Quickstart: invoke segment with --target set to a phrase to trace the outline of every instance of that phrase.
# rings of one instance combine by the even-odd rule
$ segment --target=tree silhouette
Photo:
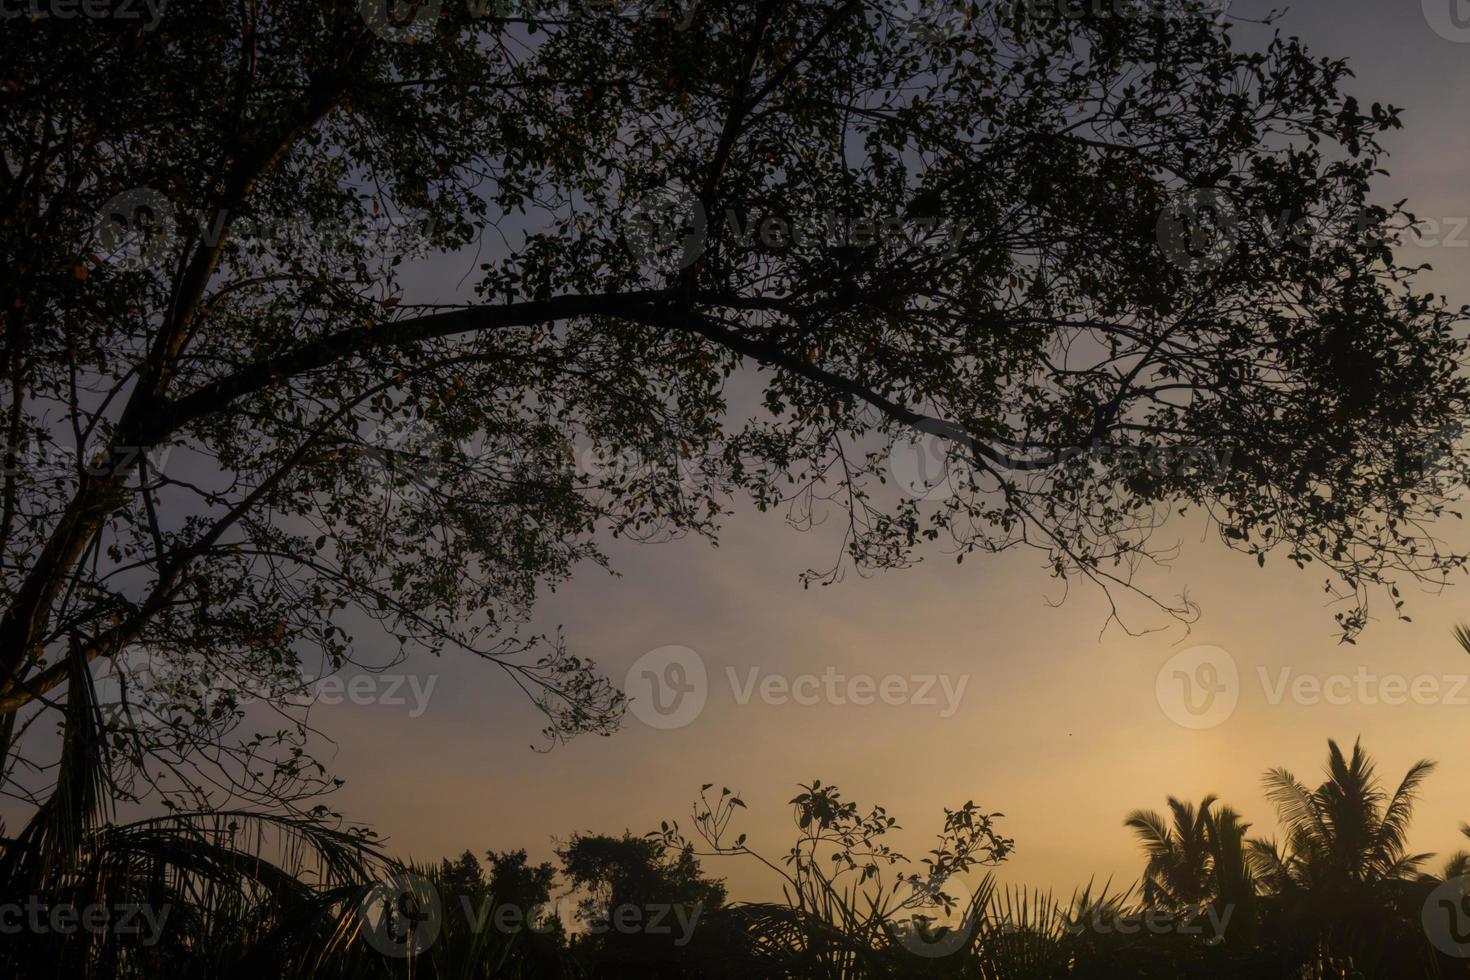
[[[126,678],[141,655],[183,681],[165,725],[138,725],[110,712],[109,791],[135,799],[155,790],[202,807],[232,796],[286,803],[330,787],[292,700],[303,680],[363,657],[352,637],[380,629],[399,655],[479,656],[505,672],[545,712],[550,741],[616,727],[622,695],[556,638],[522,632],[536,597],[618,538],[716,533],[736,496],[809,527],[836,510],[837,556],[806,581],[907,564],[923,556],[1037,549],[1063,589],[1080,580],[1188,621],[1193,603],[1147,592],[1134,574],[1169,550],[1155,534],[1171,514],[1199,513],[1232,549],[1318,567],[1347,605],[1336,615],[1348,639],[1365,625],[1370,591],[1400,605],[1397,582],[1441,579],[1464,562],[1425,532],[1458,483],[1460,461],[1443,453],[1464,412],[1462,313],[1417,290],[1391,248],[1409,215],[1370,199],[1399,110],[1343,92],[1348,67],[1283,36],[1248,51],[1194,0],[1153,4],[1138,17],[1029,4],[975,4],[933,23],[888,0],[704,2],[690,19],[614,4],[560,19],[492,4],[423,4],[409,25],[376,19],[348,0],[239,5],[215,0],[167,10],[159,22],[22,20],[6,27],[0,121],[4,332],[0,340],[6,466],[0,486],[0,692],[10,792],[36,802],[49,792],[44,743],[27,737],[97,672]],[[474,249],[466,297],[412,296],[403,271],[417,253]],[[286,714],[258,731],[239,724],[251,698]]]
[[[1426,759],[1413,764],[1391,796],[1384,792],[1371,759],[1356,741],[1350,759],[1344,755],[1335,741],[1329,740],[1327,780],[1311,791],[1284,768],[1273,769],[1264,777],[1269,799],[1275,804],[1286,835],[1282,848],[1269,840],[1251,840],[1251,853],[1264,885],[1279,892],[1295,888],[1347,888],[1413,880],[1429,854],[1408,854],[1406,838],[1419,785],[1434,769],[1436,764]]]
[[[1470,852],[1460,850],[1451,855],[1446,861],[1441,876],[1442,880],[1447,880],[1470,875]],[[1470,839],[1470,823],[1461,824],[1461,834]]]
[[[557,851],[571,885],[588,893],[579,904],[578,915],[589,931],[575,938],[574,945],[599,977],[683,977],[692,975],[682,952],[697,935],[701,921],[713,916],[725,902],[726,890],[722,882],[704,877],[699,861],[688,847],[668,853],[660,840],[626,834],[621,837],[578,833]]]
[[[1125,825],[1136,832],[1149,858],[1144,874],[1142,897],[1146,903],[1168,903],[1183,906],[1197,906],[1212,896],[1211,879],[1211,847],[1207,828],[1210,817],[1210,807],[1217,801],[1215,796],[1207,796],[1198,806],[1171,797],[1167,800],[1173,823],[1168,822],[1155,811],[1136,810],[1125,819]]]
[[[1353,959],[1365,971],[1394,969],[1413,976],[1431,954],[1418,918],[1425,896],[1419,868],[1433,855],[1408,853],[1407,834],[1419,786],[1436,766],[1426,759],[1412,765],[1392,794],[1385,792],[1371,759],[1356,741],[1350,757],[1344,755],[1335,741],[1330,740],[1326,780],[1313,791],[1284,769],[1273,769],[1264,776],[1268,796],[1276,806],[1285,836],[1284,841],[1250,840],[1248,856],[1261,887],[1278,908],[1279,942],[1287,948]]]

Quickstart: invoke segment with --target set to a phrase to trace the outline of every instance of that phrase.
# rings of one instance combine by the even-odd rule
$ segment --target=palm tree
[[[1250,858],[1264,886],[1275,894],[1294,889],[1312,890],[1321,887],[1344,888],[1414,880],[1430,854],[1408,854],[1406,836],[1419,786],[1436,765],[1424,759],[1412,765],[1392,795],[1385,794],[1371,759],[1356,741],[1349,760],[1334,741],[1330,740],[1326,781],[1312,791],[1283,767],[1268,771],[1263,780],[1286,833],[1284,847],[1266,839],[1250,841]]]
[[[1148,857],[1143,879],[1142,897],[1145,904],[1151,906],[1197,907],[1210,899],[1212,888],[1211,877],[1210,808],[1218,799],[1212,795],[1206,797],[1197,808],[1192,804],[1170,796],[1167,802],[1172,815],[1172,824],[1154,810],[1134,810],[1123,823],[1137,835]]]
[[[1258,839],[1249,841],[1249,860],[1273,913],[1273,929],[1277,946],[1298,962],[1327,958],[1351,960],[1367,975],[1417,976],[1433,957],[1417,918],[1423,901],[1420,866],[1433,855],[1408,852],[1407,833],[1419,787],[1436,765],[1425,759],[1413,764],[1392,793],[1385,791],[1371,759],[1356,741],[1349,757],[1330,739],[1325,782],[1312,791],[1284,768],[1273,769],[1263,777],[1268,797],[1275,805],[1285,834],[1283,843]]]
[[[1470,852],[1463,850],[1456,852],[1447,859],[1441,878],[1445,880],[1470,875]],[[1453,633],[1458,643],[1466,652],[1470,654],[1470,625],[1460,624],[1454,627]],[[1470,839],[1470,823],[1463,823],[1460,828],[1463,835]]]
[[[1456,878],[1470,875],[1470,852],[1460,850],[1451,855],[1446,861],[1440,880],[1446,881]],[[1461,823],[1461,834],[1470,839],[1470,823]]]
[[[0,903],[40,901],[62,907],[146,910],[147,927],[85,930],[81,938],[62,930],[26,930],[0,943],[0,976],[323,976],[324,963],[351,955],[372,964],[377,953],[359,940],[363,904],[373,884],[402,869],[368,837],[307,815],[228,810],[180,811],[120,824],[113,821],[106,757],[109,747],[97,722],[98,706],[87,670],[79,660],[70,677],[55,790],[13,839],[0,834]]]
[[[1206,826],[1210,849],[1211,897],[1217,905],[1233,909],[1237,932],[1244,930],[1248,933],[1254,926],[1257,883],[1249,863],[1245,836],[1251,825],[1243,820],[1240,814],[1231,807],[1221,806],[1210,811]]]
[[[1250,827],[1231,806],[1215,806],[1217,797],[1207,796],[1197,807],[1171,797],[1167,802],[1172,815],[1172,827],[1156,812],[1139,810],[1130,814],[1124,824],[1137,833],[1149,858],[1143,878],[1142,899],[1145,910],[1163,908],[1191,917],[1211,910],[1212,940],[1223,940],[1227,923],[1233,946],[1248,946],[1256,934],[1258,919],[1255,881],[1246,858],[1245,835]]]

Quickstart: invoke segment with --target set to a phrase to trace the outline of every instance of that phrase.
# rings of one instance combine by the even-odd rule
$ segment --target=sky
[[[1451,636],[1452,625],[1470,618],[1470,593],[1463,584],[1439,596],[1407,592],[1409,623],[1395,622],[1384,601],[1356,646],[1340,645],[1320,574],[1229,552],[1196,517],[1166,527],[1182,548],[1173,567],[1151,573],[1145,583],[1167,597],[1186,589],[1203,610],[1195,628],[1134,637],[1110,627],[1103,596],[1079,586],[1056,608],[1057,588],[1034,552],[955,563],[934,557],[915,568],[803,590],[798,574],[830,563],[839,544],[834,529],[794,530],[782,518],[737,506],[716,549],[701,539],[611,548],[616,577],[590,567],[538,606],[536,627],[562,626],[572,651],[593,658],[620,684],[632,671],[635,693],[645,668],[670,681],[669,659],[696,656],[706,673],[703,709],[681,707],[680,728],[654,728],[631,711],[621,732],[535,753],[541,719],[504,677],[481,662],[450,658],[409,662],[418,691],[362,704],[321,705],[312,720],[337,743],[324,757],[346,782],[334,808],[387,836],[393,852],[419,859],[524,847],[539,861],[573,831],[642,833],[686,815],[702,783],[731,787],[748,803],[735,829],[768,856],[783,854],[793,838],[789,801],[801,783],[820,778],[863,805],[881,803],[900,821],[897,849],[921,857],[949,808],[971,801],[1005,814],[999,829],[1017,842],[1000,878],[1066,894],[1092,880],[1128,887],[1144,863],[1123,819],[1131,810],[1214,794],[1241,811],[1260,837],[1278,833],[1260,776],[1277,765],[1316,785],[1331,737],[1348,746],[1360,736],[1390,785],[1423,756],[1441,763],[1424,791],[1410,844],[1443,855],[1469,843],[1456,830],[1470,815],[1470,662]],[[1470,125],[1470,4],[1459,0],[1314,0],[1287,10],[1281,30],[1304,37],[1316,53],[1350,58],[1359,99],[1405,106],[1405,129],[1389,135],[1391,177],[1380,184],[1380,201],[1409,197],[1411,211],[1441,223],[1421,257],[1436,267],[1420,281],[1457,304],[1470,302]],[[778,897],[778,882],[753,862],[722,858],[705,864],[743,900]],[[840,698],[762,697],[760,684],[826,685],[829,673]],[[896,674],[911,697],[904,703],[852,703]],[[419,285],[458,289],[463,268],[448,262]],[[1185,690],[1179,675],[1228,687],[1210,703],[1203,688]],[[1269,5],[1235,0],[1232,17],[1255,18]],[[1443,534],[1463,550],[1470,534],[1452,525]],[[1244,44],[1262,35],[1244,23],[1236,31]]]

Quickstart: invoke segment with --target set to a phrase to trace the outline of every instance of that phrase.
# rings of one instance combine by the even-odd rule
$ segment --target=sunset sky
[[[944,812],[970,799],[1006,814],[1001,830],[1017,841],[1003,880],[1068,892],[1093,878],[1131,885],[1144,864],[1122,819],[1134,807],[1162,809],[1168,794],[1195,801],[1212,792],[1244,813],[1260,836],[1276,836],[1276,821],[1259,785],[1265,769],[1282,765],[1315,786],[1330,736],[1348,745],[1360,735],[1389,782],[1424,755],[1441,762],[1420,803],[1411,844],[1443,855],[1465,844],[1456,828],[1470,816],[1470,663],[1449,633],[1454,622],[1470,618],[1470,592],[1462,585],[1438,597],[1405,588],[1412,623],[1395,622],[1386,598],[1375,596],[1377,619],[1353,647],[1339,644],[1321,574],[1272,559],[1263,568],[1222,546],[1198,514],[1165,529],[1183,548],[1172,568],[1148,572],[1143,584],[1166,598],[1186,589],[1203,613],[1190,635],[1176,627],[1138,638],[1108,627],[1105,599],[1077,584],[1059,609],[1048,604],[1062,594],[1033,551],[956,563],[940,552],[913,569],[803,591],[798,573],[833,562],[840,539],[830,526],[798,533],[778,513],[758,514],[738,502],[717,549],[700,540],[612,548],[616,578],[591,567],[539,606],[536,628],[563,626],[571,650],[596,660],[618,684],[640,655],[673,644],[695,650],[708,669],[708,701],[700,715],[683,728],[655,731],[630,714],[621,732],[609,738],[584,737],[544,755],[533,751],[541,719],[497,670],[462,658],[410,661],[404,668],[437,678],[422,716],[390,704],[323,706],[312,717],[338,744],[323,757],[348,783],[334,801],[347,818],[373,825],[399,854],[427,861],[462,851],[526,847],[537,860],[551,857],[552,838],[580,831],[641,833],[683,816],[702,782],[736,789],[750,807],[739,827],[758,851],[779,856],[792,840],[788,799],[812,777],[839,784],[848,798],[885,805],[904,827],[899,849],[921,857]],[[1381,203],[1408,196],[1412,212],[1439,221],[1441,245],[1421,251],[1436,268],[1421,281],[1458,304],[1470,301],[1470,125],[1470,23],[1457,0],[1312,0],[1288,11],[1281,30],[1303,37],[1318,55],[1350,57],[1359,99],[1405,106],[1405,129],[1390,136],[1392,176],[1378,187]],[[743,683],[751,668],[792,679],[804,674],[942,676],[963,695],[949,718],[938,685],[937,705],[738,703],[727,677],[731,667]],[[1238,706],[1223,723],[1199,731],[1176,724],[1159,703],[1155,683],[1166,660],[1198,644],[1223,648],[1239,669]],[[1349,704],[1271,702],[1284,678],[1354,675],[1435,677],[1441,703],[1366,704],[1353,693]],[[770,898],[776,882],[753,862],[716,861],[705,867],[729,880],[734,898]],[[422,272],[418,287],[443,293],[460,290],[467,263],[455,257]],[[1470,543],[1465,528],[1449,525],[1444,536],[1462,550]],[[1237,0],[1234,17],[1255,16],[1268,5]],[[1456,33],[1447,9],[1456,2],[1467,26]],[[1248,45],[1261,31],[1242,23],[1236,35]]]

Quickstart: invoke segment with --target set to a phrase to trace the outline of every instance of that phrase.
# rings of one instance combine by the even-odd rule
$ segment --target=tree
[[[556,877],[554,868],[548,861],[530,866],[525,849],[501,852],[489,851],[486,856],[490,869],[488,894],[479,896],[490,905],[488,922],[498,931],[505,928],[504,923],[511,922],[509,947],[502,955],[497,969],[508,975],[545,976],[560,976],[567,954],[566,924],[553,906],[552,895]]]
[[[550,741],[616,727],[622,695],[558,640],[522,631],[536,594],[604,556],[606,538],[715,534],[735,494],[807,526],[840,512],[841,552],[805,581],[907,564],[928,554],[1038,549],[1061,586],[1092,581],[1116,603],[1133,594],[1187,622],[1195,605],[1150,594],[1134,573],[1166,552],[1155,534],[1169,514],[1200,512],[1232,549],[1322,567],[1347,639],[1365,624],[1370,590],[1443,577],[1464,563],[1425,529],[1455,495],[1462,464],[1440,452],[1462,419],[1460,312],[1416,290],[1391,248],[1410,216],[1369,196],[1399,111],[1343,92],[1348,67],[1279,36],[1250,51],[1193,0],[1156,4],[1135,16],[1034,4],[973,4],[957,17],[916,19],[898,2],[730,0],[679,12],[639,2],[552,14],[542,4],[427,2],[405,23],[348,0],[237,5],[214,0],[149,21],[29,19],[5,30],[2,142],[5,473],[0,491],[0,700],[8,792],[36,801],[47,792],[46,740],[26,737],[98,674],[118,676],[120,709],[107,714],[111,792],[213,805],[230,796],[291,803],[330,786],[292,699],[309,676],[364,658],[352,637],[380,627],[400,655],[478,655],[506,672],[546,713]],[[407,259],[473,246],[481,259],[467,301],[413,296],[404,285]],[[140,722],[137,659],[172,679]],[[285,712],[259,728],[242,723],[248,698]]]
[[[1218,798],[1208,795],[1198,807],[1170,796],[1168,804],[1172,817],[1172,825],[1155,811],[1136,810],[1125,818],[1124,824],[1135,832],[1149,858],[1144,874],[1142,896],[1145,904],[1167,904],[1180,907],[1194,907],[1202,904],[1211,896],[1211,851],[1209,830],[1210,808]]]
[[[1229,941],[1238,946],[1250,946],[1257,937],[1261,914],[1257,897],[1257,883],[1250,865],[1246,835],[1251,825],[1232,807],[1222,806],[1212,809],[1207,826],[1211,851],[1212,892],[1211,901],[1220,914],[1230,912]]]
[[[910,859],[890,846],[887,835],[901,828],[883,806],[862,807],[844,798],[837,787],[814,780],[789,802],[798,836],[779,859],[765,856],[748,844],[744,833],[730,837],[735,810],[747,808],[743,800],[726,786],[716,798],[710,794],[714,784],[705,784],[692,807],[692,837],[667,820],[655,838],[678,854],[753,859],[779,876],[785,904],[743,904],[718,921],[762,937],[740,962],[747,975],[791,974],[834,977],[902,974],[902,963],[946,957],[970,945],[993,897],[994,881],[988,876],[972,886],[967,881],[972,872],[997,866],[1009,857],[1015,842],[998,831],[997,822],[1004,814],[985,812],[973,800],[946,812],[934,845],[918,863],[922,871],[902,871]]]
[[[513,851],[499,852],[491,851],[486,854],[491,867],[490,886],[498,902],[515,904],[525,910],[540,909],[550,904],[555,878],[555,868],[547,861],[534,866],[527,864],[528,854],[523,848]]]
[[[1172,822],[1153,810],[1135,810],[1125,818],[1124,824],[1135,832],[1148,858],[1141,883],[1142,919],[1162,911],[1170,914],[1190,929],[1208,926],[1211,945],[1227,942],[1233,955],[1253,948],[1260,923],[1255,881],[1248,863],[1245,835],[1250,826],[1233,807],[1217,805],[1217,797],[1209,795],[1197,806],[1171,796],[1167,799]]]
[[[584,919],[595,921],[621,905],[643,906],[678,903],[697,904],[713,909],[724,903],[725,890],[722,884],[703,877],[699,862],[690,848],[677,849],[670,857],[661,842],[651,838],[634,836],[625,832],[621,837],[575,833],[557,852],[570,883],[590,893],[580,904]]]
[[[576,913],[587,930],[573,939],[573,949],[597,977],[692,977],[700,975],[688,962],[688,946],[708,932],[707,920],[725,903],[726,891],[723,882],[705,877],[691,847],[668,849],[661,840],[624,833],[621,837],[575,833],[557,852],[569,883],[584,892]]]
[[[1441,879],[1446,881],[1456,878],[1470,875],[1470,851],[1458,850],[1446,859]],[[1470,838],[1470,823],[1463,823],[1460,828],[1463,836]]]
[[[1433,762],[1425,759],[1413,764],[1391,796],[1383,790],[1372,760],[1356,741],[1350,758],[1344,755],[1336,742],[1330,739],[1327,778],[1315,791],[1307,788],[1284,768],[1272,769],[1264,778],[1269,799],[1275,804],[1286,835],[1284,850],[1271,841],[1253,840],[1250,845],[1265,886],[1278,892],[1293,887],[1339,888],[1414,880],[1420,865],[1432,855],[1407,853],[1407,833],[1420,784],[1436,768]]]
[[[466,850],[457,858],[452,860],[447,858],[441,861],[438,877],[443,892],[448,896],[468,895],[473,896],[487,888],[482,866],[472,852]]]
[[[1284,843],[1258,839],[1249,841],[1249,859],[1261,888],[1280,906],[1283,943],[1305,950],[1353,956],[1361,968],[1404,969],[1431,954],[1418,919],[1425,898],[1420,867],[1433,855],[1408,852],[1407,834],[1419,787],[1436,765],[1427,759],[1413,764],[1391,795],[1383,788],[1372,760],[1356,741],[1350,758],[1345,756],[1335,741],[1330,740],[1326,780],[1313,791],[1282,767],[1268,771],[1264,777],[1268,798],[1275,804],[1285,835]]]

